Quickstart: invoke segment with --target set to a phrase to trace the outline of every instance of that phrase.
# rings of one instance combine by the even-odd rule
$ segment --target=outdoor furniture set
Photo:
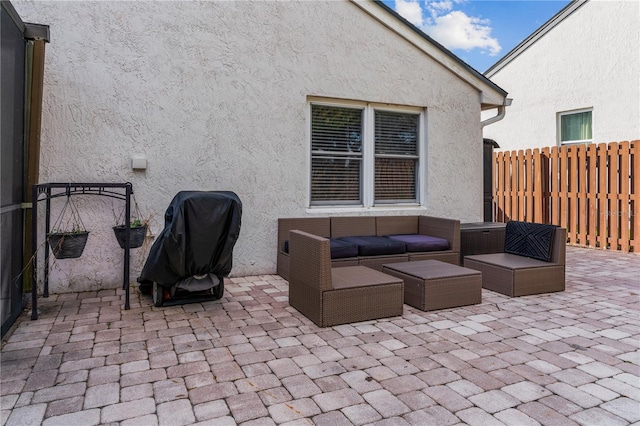
[[[458,266],[460,225],[457,220],[420,216],[384,216],[380,217],[351,217],[279,219],[278,273],[289,281],[289,304],[321,327],[401,315],[404,303],[425,311],[463,306],[480,303],[482,287],[511,296],[519,296],[564,290],[564,266],[566,230],[551,225],[511,222],[506,226],[504,252],[465,257],[465,267]],[[423,240],[433,242],[432,238],[446,240],[450,245],[420,246],[421,237],[428,237]],[[405,244],[405,252],[383,252],[386,246],[394,246],[398,240]],[[346,243],[356,244],[357,251],[348,251],[357,254],[344,257]],[[426,229],[434,230],[437,235],[430,234]],[[354,237],[342,237],[351,233]]]
[[[278,220],[278,240],[277,273],[285,279],[289,280],[290,257],[289,242],[289,231],[298,230],[329,239],[331,263],[333,267],[350,266],[365,266],[381,271],[382,264],[422,260],[438,260],[456,265],[459,265],[460,239],[460,222],[456,220],[426,216],[385,216],[373,217],[354,216],[345,217],[286,218]]]

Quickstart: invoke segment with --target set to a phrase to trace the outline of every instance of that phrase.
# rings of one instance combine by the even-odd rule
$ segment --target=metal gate
[[[22,282],[21,275],[23,255],[23,237],[24,229],[22,205],[24,189],[25,124],[24,120],[25,104],[25,57],[26,45],[21,21],[16,21],[11,9],[3,1],[1,9],[1,67],[0,72],[2,76],[1,83],[1,170],[0,200],[1,210],[1,280],[0,284],[1,294],[1,311],[2,327],[1,331],[3,336],[21,312],[22,306]]]
[[[30,263],[23,253],[31,253],[30,239],[25,238],[25,225],[31,222],[30,210],[22,210],[31,200],[30,186],[38,182],[39,165],[40,129],[44,64],[44,44],[50,39],[48,26],[23,22],[9,1],[1,0],[0,5],[0,73],[1,77],[0,124],[0,237],[0,306],[1,336],[5,335],[23,309],[23,283],[31,285],[30,274],[22,273]]]

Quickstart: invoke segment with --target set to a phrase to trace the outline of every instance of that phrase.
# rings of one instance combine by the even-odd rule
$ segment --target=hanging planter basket
[[[54,225],[53,230],[47,234],[47,240],[52,251],[56,259],[62,259],[77,258],[81,256],[87,241],[89,233],[84,226],[74,203],[73,203],[69,194],[67,194],[67,198],[59,216]]]
[[[60,259],[77,258],[81,256],[87,241],[89,233],[88,231],[84,231],[80,232],[59,232],[46,234],[51,249],[56,259]]]
[[[146,238],[148,225],[147,222],[142,220],[142,216],[135,197],[133,196],[134,207],[130,224],[129,248],[138,248],[142,246]],[[117,223],[122,223],[112,228],[119,245],[122,249],[126,249],[126,224],[124,208],[117,219]]]
[[[129,248],[138,248],[142,246],[147,233],[147,225],[141,225],[143,226],[130,227]],[[125,225],[119,225],[113,227],[114,234],[121,248],[125,249],[126,245],[126,229]]]

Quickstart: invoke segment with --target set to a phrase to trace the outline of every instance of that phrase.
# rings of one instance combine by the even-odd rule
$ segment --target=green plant
[[[130,213],[130,228],[136,228],[143,227],[148,225],[150,221],[150,217],[145,218],[141,212],[139,208],[138,203],[132,195],[133,203],[133,208]],[[120,228],[126,227],[125,212],[124,206],[117,216],[114,210],[112,210],[114,218],[116,223],[115,227]]]
[[[130,222],[130,228],[138,228],[148,226],[149,222],[149,219],[132,218]],[[125,224],[121,224],[114,226],[117,228],[125,228]]]
[[[69,229],[65,229],[67,230],[58,227],[56,228],[52,228],[50,232],[50,233],[55,234],[78,234],[86,232],[86,230],[82,228],[79,224],[73,224],[73,226]]]
[[[86,233],[87,231],[81,219],[78,211],[70,196],[67,196],[65,203],[58,217],[55,221],[49,232],[51,234],[79,234]]]
[[[129,248],[136,248],[142,246],[146,238],[148,221],[143,221],[139,219],[135,219],[130,222],[130,233]],[[113,228],[116,238],[121,248],[125,248],[127,245],[126,240],[126,225],[118,225]]]

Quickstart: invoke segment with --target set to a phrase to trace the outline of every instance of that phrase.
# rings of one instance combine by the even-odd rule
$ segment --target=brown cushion
[[[350,267],[342,267],[332,268],[331,272],[332,276],[332,287],[335,289],[340,289],[378,285],[401,283],[401,279],[389,275],[364,266],[352,266]]]

